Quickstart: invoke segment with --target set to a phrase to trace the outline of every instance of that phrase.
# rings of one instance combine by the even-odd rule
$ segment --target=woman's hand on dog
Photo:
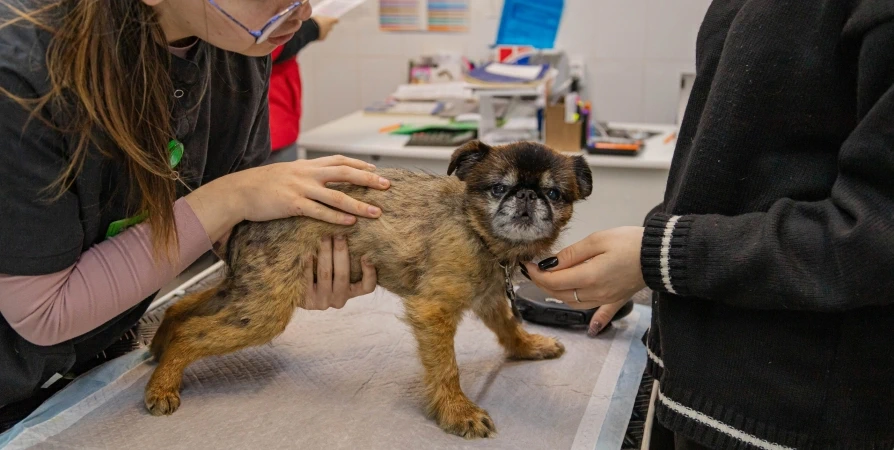
[[[330,308],[341,309],[349,299],[371,293],[375,290],[377,281],[375,268],[365,258],[361,258],[363,276],[360,282],[350,284],[350,257],[345,237],[323,238],[317,257],[316,283],[314,281],[314,269],[313,258],[309,257],[305,265],[304,277],[308,286],[313,286],[307,292],[304,309],[313,310],[325,310]]]
[[[244,220],[255,221],[265,221],[303,215],[333,224],[350,225],[356,222],[356,216],[377,218],[382,214],[380,209],[354,199],[341,192],[328,188],[326,183],[349,183],[384,190],[390,186],[389,181],[373,173],[375,166],[362,161],[341,156],[331,156],[322,158],[274,164],[244,171],[231,176],[243,175],[240,180],[233,180],[242,187],[235,192],[241,193]]]
[[[383,214],[379,208],[356,200],[339,191],[327,187],[327,183],[348,183],[386,191],[390,186],[390,182],[374,173],[376,167],[363,161],[341,156],[331,156],[322,158],[281,163],[245,170],[222,177],[195,190],[185,198],[201,223],[212,242],[220,240],[237,224],[244,220],[260,222],[295,216],[304,216],[339,225],[353,225],[358,217],[377,218]]]
[[[537,264],[525,263],[526,270],[533,282],[551,296],[576,309],[590,309],[599,307],[590,324],[589,335],[594,335],[603,329],[634,294],[646,287],[643,279],[640,258],[643,233],[643,227],[621,227],[591,234],[587,238],[564,249],[553,258],[549,258]]]

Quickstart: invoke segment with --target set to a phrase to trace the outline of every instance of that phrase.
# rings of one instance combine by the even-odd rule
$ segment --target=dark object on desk
[[[406,146],[433,146],[456,147],[466,143],[475,139],[477,133],[473,131],[434,130],[423,131],[412,134]]]
[[[532,283],[527,282],[520,285],[516,293],[516,304],[524,320],[541,325],[586,329],[598,308],[586,310],[576,310],[557,300],[549,299],[545,292]],[[612,322],[628,315],[633,310],[633,302],[629,302],[621,308],[613,318]]]
[[[606,128],[607,137],[613,138],[644,141],[660,134],[660,132],[631,129]]]
[[[606,155],[637,156],[644,146],[643,141],[632,139],[605,137],[598,137],[590,141],[586,147],[586,151],[591,154]]]
[[[621,156],[637,156],[644,147],[644,141],[660,134],[659,132],[631,129],[608,128],[606,124],[601,122],[594,122],[592,129],[592,135],[588,140],[585,150],[590,154]]]

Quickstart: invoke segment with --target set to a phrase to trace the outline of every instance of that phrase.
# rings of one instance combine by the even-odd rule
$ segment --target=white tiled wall
[[[694,71],[695,38],[704,13],[711,0],[565,0],[565,10],[556,46],[586,61],[588,73],[587,83],[598,117],[605,120],[661,123],[674,123],[681,73]],[[381,32],[378,28],[378,0],[369,1],[345,16],[325,42],[314,43],[300,54],[304,86],[303,130],[357,110],[388,95],[399,84],[405,81],[408,59],[421,54],[447,50],[458,51],[475,58],[485,58],[495,37],[503,0],[471,0],[471,31],[460,34],[410,34]]]

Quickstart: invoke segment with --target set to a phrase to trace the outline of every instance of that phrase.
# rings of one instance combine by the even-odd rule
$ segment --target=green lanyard
[[[148,217],[148,212],[143,212],[136,216],[112,222],[107,229],[106,238],[114,237],[126,229],[142,222]],[[179,164],[182,158],[184,151],[184,145],[176,139],[169,142],[168,147],[170,158],[169,163],[172,169],[176,168]]]

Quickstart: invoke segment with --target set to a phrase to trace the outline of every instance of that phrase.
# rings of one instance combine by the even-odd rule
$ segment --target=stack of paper
[[[378,103],[365,108],[364,112],[367,114],[381,114],[404,115],[419,115],[430,116],[439,113],[443,108],[443,104],[435,101],[425,101],[421,102],[411,101],[400,101],[402,102],[384,103]]]
[[[464,82],[452,82],[450,83],[416,84],[407,84],[399,86],[397,90],[392,95],[393,98],[403,101],[418,101],[450,99],[472,99],[473,93],[468,84]]]
[[[470,83],[476,86],[482,86],[490,88],[509,88],[532,87],[541,84],[550,69],[548,65],[519,65],[495,63],[489,63],[468,73],[465,79]]]
[[[543,74],[543,66],[518,65],[512,64],[502,64],[497,63],[487,65],[484,70],[486,73],[502,77],[513,78],[529,82],[539,79]]]

